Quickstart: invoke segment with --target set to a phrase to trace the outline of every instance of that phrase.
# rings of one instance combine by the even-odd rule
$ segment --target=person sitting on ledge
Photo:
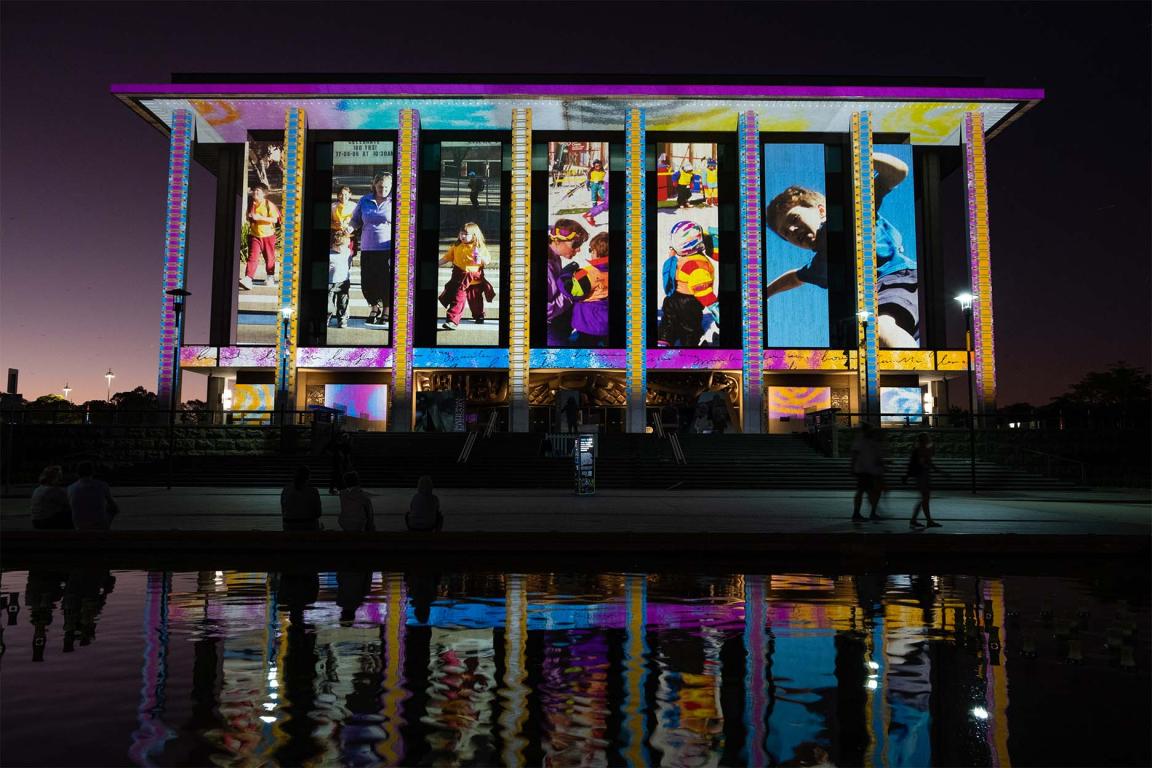
[[[320,529],[319,520],[322,514],[322,507],[319,491],[309,483],[310,469],[305,465],[301,465],[297,468],[293,481],[283,489],[281,496],[281,506],[284,531],[313,531]]]
[[[344,476],[345,488],[340,491],[340,506],[339,525],[343,531],[375,532],[374,511],[370,496],[360,486],[360,479],[357,472],[351,471]]]
[[[438,498],[433,492],[432,480],[428,474],[420,477],[418,481],[417,492],[412,498],[409,509],[405,517],[406,524],[409,531],[438,532],[442,530],[443,524],[443,518]]]
[[[110,530],[112,518],[118,514],[119,510],[107,483],[94,477],[94,464],[86,460],[78,463],[77,468],[79,478],[68,487],[67,494],[72,513],[72,519],[76,530]]]

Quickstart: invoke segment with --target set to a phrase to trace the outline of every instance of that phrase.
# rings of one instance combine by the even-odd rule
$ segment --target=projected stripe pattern
[[[419,111],[412,109],[404,109],[400,111],[396,166],[396,229],[394,235],[396,250],[395,281],[395,310],[393,314],[394,344],[393,369],[393,412],[409,419],[413,388],[413,314],[415,281],[416,225],[419,137],[420,122]],[[394,427],[407,431],[408,424],[399,425],[394,422]]]
[[[530,304],[529,258],[531,178],[531,109],[514,109],[512,115],[512,143],[510,260],[509,341],[509,382],[511,398],[510,418],[512,431],[527,431],[527,388],[530,364],[529,321],[528,308]]]
[[[760,158],[758,116],[754,111],[746,111],[739,116],[740,165],[740,210],[742,239],[741,243],[743,268],[742,295],[744,310],[742,386],[745,394],[744,432],[757,433],[762,431],[760,420],[763,383],[762,351],[763,347],[762,270]]]
[[[175,367],[176,348],[181,341],[172,299],[164,292],[174,289],[183,289],[185,285],[185,263],[187,240],[187,218],[189,177],[194,131],[193,113],[188,110],[176,110],[172,117],[167,187],[164,267],[157,392],[162,408],[173,408],[174,381],[178,371]]]
[[[860,395],[868,413],[877,413],[879,409],[879,382],[876,325],[876,313],[877,307],[875,287],[876,275],[875,218],[874,178],[872,171],[872,133],[870,112],[854,112],[851,118],[852,182],[853,187],[857,312],[867,312],[868,321],[864,326],[858,351],[861,359],[867,361],[858,372],[861,384]]]
[[[284,143],[284,186],[283,245],[280,260],[281,279],[279,300],[281,309],[290,307],[293,311],[286,317],[280,316],[281,332],[277,334],[277,391],[284,393],[283,407],[288,410],[292,407],[295,384],[298,319],[299,273],[304,170],[305,125],[306,117],[303,109],[291,108],[286,111]]]
[[[974,297],[972,305],[975,384],[979,408],[988,411],[994,410],[996,391],[990,255],[990,244],[985,143],[983,115],[978,112],[968,112],[965,117],[964,136],[971,291]]]
[[[645,407],[647,390],[646,373],[646,313],[647,309],[645,265],[646,247],[646,225],[645,150],[646,132],[645,113],[639,109],[632,109],[627,114],[625,128],[626,184],[627,190],[625,223],[626,227],[626,268],[629,302],[626,314],[626,382],[629,418],[628,431],[635,433],[643,432],[646,425]]]

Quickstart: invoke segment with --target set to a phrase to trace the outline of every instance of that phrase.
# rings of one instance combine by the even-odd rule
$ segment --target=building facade
[[[208,375],[210,405],[233,418],[268,419],[275,411],[343,410],[350,425],[364,429],[451,431],[490,421],[512,431],[546,431],[571,419],[608,431],[643,432],[657,414],[685,429],[780,433],[802,427],[804,414],[833,407],[881,422],[917,418],[955,406],[993,409],[996,391],[985,143],[1043,97],[1043,91],[1018,89],[712,85],[385,84],[183,83],[113,85],[113,93],[170,139],[158,394],[172,403],[182,372]],[[169,292],[183,289],[187,259],[186,232],[191,162],[199,162],[216,175],[210,338],[183,340],[180,305]],[[961,291],[972,294],[967,311],[952,299]],[[945,191],[962,178],[961,195]],[[972,328],[958,343],[956,327]]]

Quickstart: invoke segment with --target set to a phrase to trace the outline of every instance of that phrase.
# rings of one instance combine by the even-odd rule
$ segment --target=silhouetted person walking
[[[335,495],[346,487],[344,483],[344,476],[352,470],[352,453],[351,438],[347,433],[340,431],[333,435],[326,449],[331,453],[331,465],[329,495]]]
[[[852,470],[856,478],[856,491],[854,499],[852,522],[862,522],[866,519],[860,513],[863,496],[867,494],[870,504],[870,519],[874,521],[882,519],[878,513],[878,505],[882,490],[884,470],[883,450],[875,429],[871,424],[863,423],[860,434],[851,448]]]
[[[411,499],[410,506],[405,518],[408,531],[440,531],[443,526],[443,518],[438,497],[433,494],[433,485],[430,476],[425,475],[419,478],[417,492]]]
[[[907,482],[910,477],[914,478],[919,492],[919,499],[914,507],[913,513],[909,523],[910,528],[939,527],[942,525],[933,520],[930,511],[931,481],[931,472],[935,471],[945,474],[934,462],[934,448],[929,435],[920,433],[916,446],[912,451],[904,477],[902,482]],[[922,508],[927,524],[920,524],[917,519]]]
[[[565,417],[567,431],[574,434],[578,428],[579,407],[575,397],[569,397],[562,410]]]

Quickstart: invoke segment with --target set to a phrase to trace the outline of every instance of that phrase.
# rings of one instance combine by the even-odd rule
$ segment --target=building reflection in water
[[[969,577],[773,574],[714,577],[650,575],[452,575],[358,571],[258,573],[148,573],[144,597],[141,688],[128,759],[139,765],[184,763],[244,766],[261,764],[642,766],[783,765],[925,765],[947,759],[980,764],[1008,765],[1003,582]],[[33,635],[32,661],[49,662],[54,611],[64,614],[58,643],[65,654],[95,643],[100,615],[116,581],[108,571],[29,571],[25,599]]]

